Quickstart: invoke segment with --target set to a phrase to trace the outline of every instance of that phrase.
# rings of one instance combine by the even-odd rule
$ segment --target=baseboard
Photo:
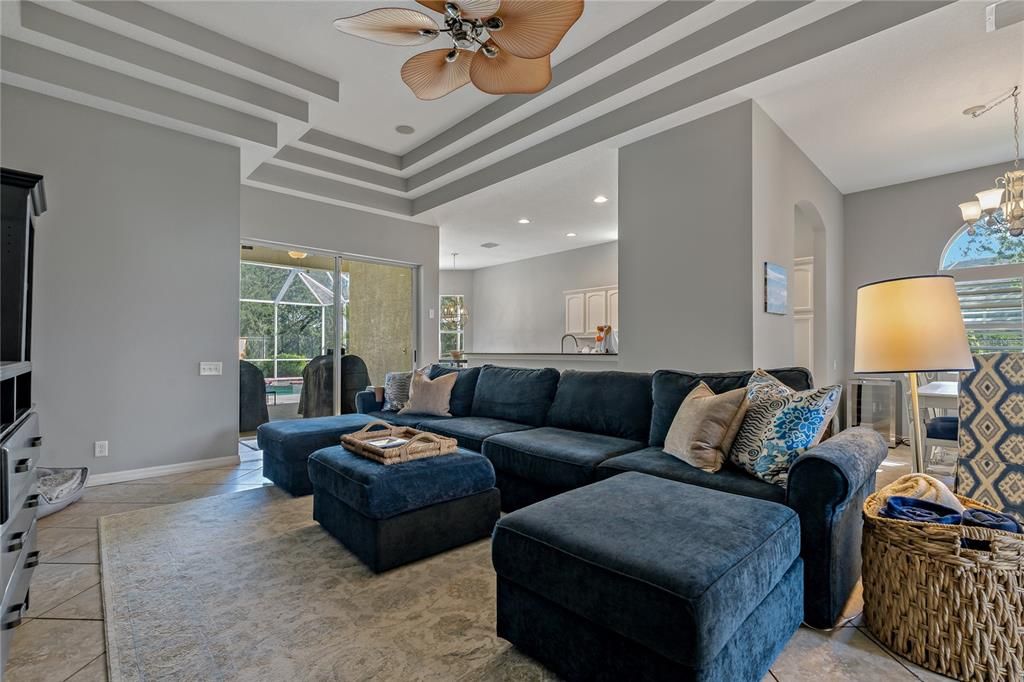
[[[145,468],[89,475],[86,483],[87,487],[117,483],[166,475],[178,473],[183,473],[212,468],[218,468],[238,464],[240,460],[237,454],[223,457],[191,461],[167,465],[162,465]]]

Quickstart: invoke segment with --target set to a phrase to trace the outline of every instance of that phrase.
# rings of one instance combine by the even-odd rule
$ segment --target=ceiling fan
[[[416,0],[422,5],[443,15],[444,29],[428,14],[406,8],[382,8],[333,21],[335,28],[342,32],[389,45],[408,46],[425,44],[444,33],[452,39],[452,47],[422,52],[407,60],[401,70],[401,78],[418,98],[424,100],[438,99],[471,82],[479,89],[490,94],[531,94],[543,90],[551,81],[550,55],[583,12],[584,0],[461,0],[457,3],[438,0]]]

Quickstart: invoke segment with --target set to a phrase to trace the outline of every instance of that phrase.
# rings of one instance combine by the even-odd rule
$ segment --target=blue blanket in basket
[[[879,515],[887,518],[906,521],[952,525],[959,525],[961,521],[961,514],[953,509],[930,501],[909,497],[893,496],[888,498],[885,506],[879,511]]]

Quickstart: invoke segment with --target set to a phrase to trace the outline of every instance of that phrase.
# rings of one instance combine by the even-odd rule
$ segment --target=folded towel
[[[962,514],[962,524],[968,526],[976,526],[1017,533],[1021,532],[1020,524],[1012,517],[1006,514],[980,509],[968,508]]]
[[[957,512],[962,512],[965,508],[948,487],[941,481],[931,476],[924,474],[906,474],[881,490],[879,494],[883,500],[892,496],[898,496],[926,500],[952,509]]]
[[[879,511],[879,515],[887,518],[906,521],[952,525],[959,525],[961,521],[961,514],[957,510],[925,500],[915,498],[899,496],[893,496],[888,499],[884,507]]]

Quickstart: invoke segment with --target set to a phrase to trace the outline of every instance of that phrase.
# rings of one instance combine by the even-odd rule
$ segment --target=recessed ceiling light
[[[412,126],[406,125],[399,125],[395,127],[395,131],[403,135],[408,135],[412,134],[416,131]]]
[[[578,234],[574,232],[573,232],[566,233],[565,237],[576,237],[577,235]]]
[[[525,218],[520,218],[518,221],[519,224],[529,224],[531,221],[527,218],[523,217]]]
[[[485,242],[480,245],[482,248],[489,249],[495,248],[499,246],[499,244],[494,242]]]
[[[606,196],[602,195],[599,195],[593,199],[594,203],[601,204],[605,203],[609,200]]]

